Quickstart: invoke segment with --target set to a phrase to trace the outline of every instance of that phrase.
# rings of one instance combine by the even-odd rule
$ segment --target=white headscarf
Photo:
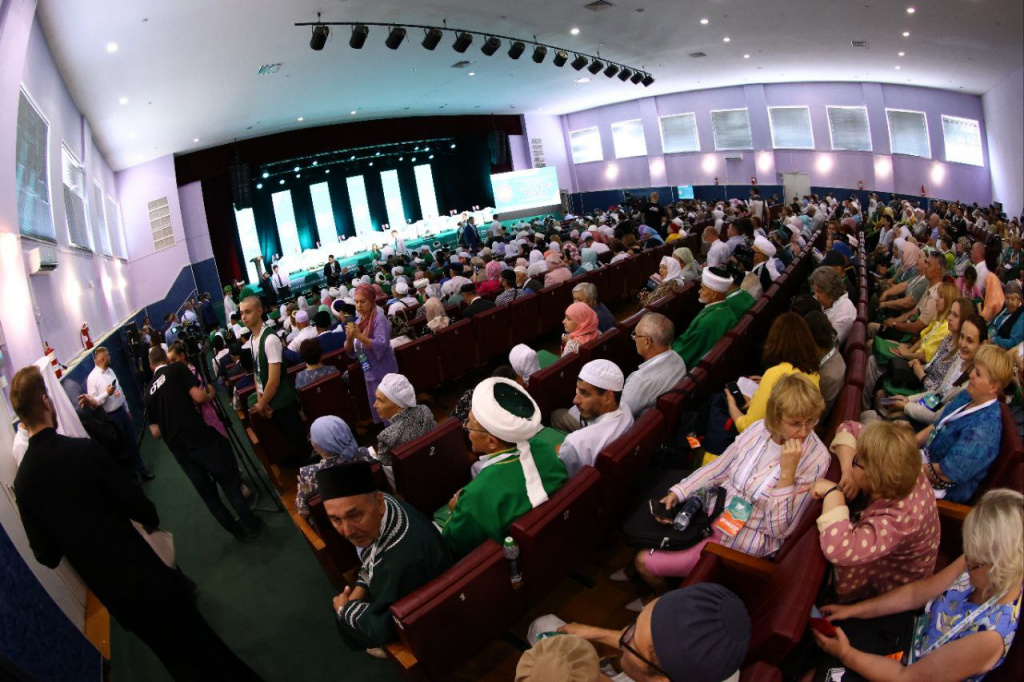
[[[660,262],[661,265],[665,265],[667,269],[667,275],[661,279],[662,283],[666,283],[670,281],[678,281],[681,285],[685,283],[680,263],[674,258],[669,256],[664,256]]]
[[[539,362],[537,352],[525,344],[517,344],[511,351],[509,357],[509,361],[512,368],[524,381],[528,383],[530,376],[540,370]]]
[[[416,395],[415,390],[409,381],[404,375],[393,373],[389,373],[384,376],[377,388],[392,402],[402,408],[409,408],[416,405]]]

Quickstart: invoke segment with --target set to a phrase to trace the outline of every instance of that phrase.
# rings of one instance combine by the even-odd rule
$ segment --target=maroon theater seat
[[[600,452],[594,465],[601,476],[602,515],[606,525],[615,524],[622,519],[637,487],[645,478],[652,467],[654,450],[664,439],[664,420],[659,410],[648,410],[623,434]]]
[[[865,384],[867,361],[867,355],[865,350],[861,348],[857,348],[850,352],[847,362],[846,385],[850,385],[859,386],[863,391]],[[873,388],[868,386],[869,390]]]
[[[540,310],[540,334],[546,334],[562,327],[566,306],[562,283],[550,287],[546,287],[537,292]],[[571,290],[566,289],[569,293],[569,297],[571,300]]]
[[[628,294],[628,275],[626,262],[620,261],[603,268],[604,280],[598,290],[599,301],[607,305],[626,297]]]
[[[320,417],[333,415],[339,417],[352,427],[358,420],[351,397],[340,374],[333,374],[301,387],[298,391],[303,411],[310,424]]]
[[[497,306],[491,309],[473,316],[472,320],[476,342],[477,364],[483,364],[495,357],[506,357],[509,350],[509,326],[510,314],[507,306]]]
[[[867,339],[866,324],[858,318],[853,324],[843,346],[843,350],[849,352],[855,349],[866,350],[867,346]]]
[[[611,360],[611,349],[619,336],[619,332],[617,328],[612,328],[591,341],[580,347],[580,354],[584,363],[597,359],[607,359]]]
[[[437,355],[444,381],[450,381],[462,377],[475,366],[475,342],[471,320],[467,319],[450,325],[443,329],[439,330],[435,337],[437,341]]]
[[[318,492],[307,500],[307,504],[310,514],[309,519],[317,534],[324,542],[327,553],[339,574],[343,574],[361,565],[355,548],[351,543],[338,533],[328,518],[321,496]]]
[[[690,372],[668,392],[660,396],[656,404],[657,411],[662,414],[666,432],[670,434],[674,432],[677,423],[684,409],[700,409],[693,399],[699,381],[706,381],[706,374],[703,369],[697,368]]]
[[[454,493],[471,480],[470,469],[471,460],[461,422],[453,418],[449,418],[428,433],[392,450],[395,487],[399,495],[429,518],[443,505],[449,501]]]
[[[536,338],[540,333],[540,299],[536,293],[520,297],[508,305],[509,313],[509,340],[510,348],[521,343],[528,343]]]
[[[756,662],[740,671],[739,682],[782,682],[783,678],[779,668],[763,662]]]
[[[732,339],[726,336],[719,340],[704,356],[698,363],[698,368],[703,369],[707,375],[707,381],[714,387],[722,390],[727,382],[735,380],[737,376],[737,369],[730,360],[735,355],[732,351],[735,344],[739,348],[745,345],[738,340]]]
[[[583,363],[580,354],[573,353],[561,358],[550,366],[531,375],[527,390],[536,402],[542,413],[542,421],[546,424],[550,423],[551,412],[556,409],[570,407],[574,398],[578,375]]]
[[[397,347],[395,351],[399,372],[409,380],[417,392],[428,391],[441,383],[441,376],[437,353],[437,340],[432,334]]]

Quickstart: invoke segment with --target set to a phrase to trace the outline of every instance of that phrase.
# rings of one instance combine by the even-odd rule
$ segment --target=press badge
[[[746,523],[750,517],[752,510],[752,503],[739,496],[733,496],[729,502],[726,508],[715,522],[714,527],[729,537],[734,537]]]
[[[370,367],[370,364],[366,355],[365,352],[360,351],[356,353],[356,357],[359,362],[364,373],[369,371]]]

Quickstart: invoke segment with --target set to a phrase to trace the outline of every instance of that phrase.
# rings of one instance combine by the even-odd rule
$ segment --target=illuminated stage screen
[[[499,214],[560,205],[561,201],[557,173],[553,166],[535,169],[490,175],[495,204],[495,212]]]
[[[690,199],[694,199],[694,189],[692,185],[686,186],[677,186],[678,199],[681,200]]]

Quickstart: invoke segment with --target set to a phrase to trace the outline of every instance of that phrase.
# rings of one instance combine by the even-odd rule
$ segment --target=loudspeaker
[[[249,164],[237,161],[229,167],[229,169],[232,197],[236,210],[240,210],[252,207],[253,203],[251,178]]]

